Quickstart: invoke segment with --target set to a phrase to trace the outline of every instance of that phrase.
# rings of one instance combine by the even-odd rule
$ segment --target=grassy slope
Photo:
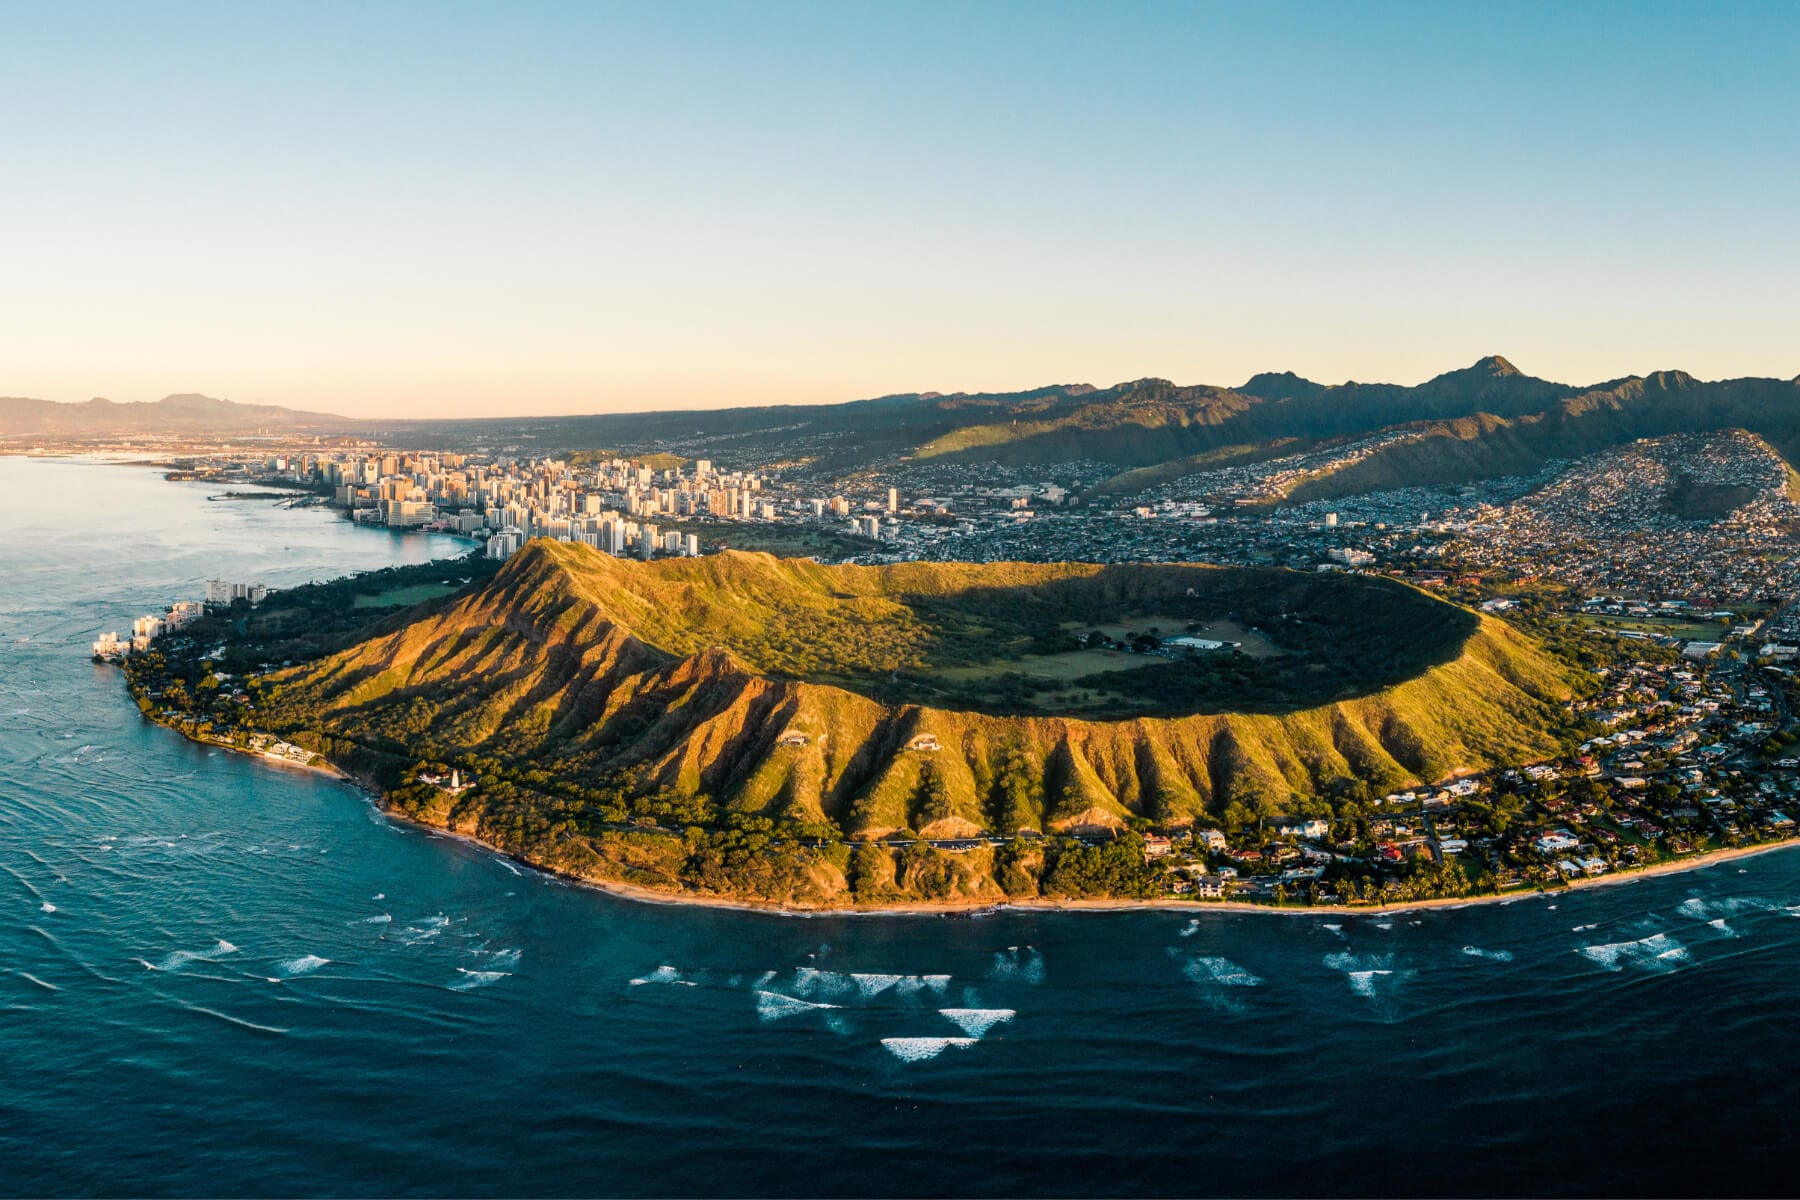
[[[1358,698],[1279,715],[1226,714],[1118,721],[996,716],[885,704],[836,686],[767,676],[720,646],[755,645],[770,622],[823,611],[842,615],[879,654],[906,648],[911,633],[895,597],[1034,583],[1099,571],[1091,566],[912,564],[889,568],[826,567],[747,554],[631,565],[578,546],[538,542],[517,556],[490,586],[417,623],[280,678],[284,708],[299,726],[409,754],[476,751],[598,780],[624,772],[639,788],[703,792],[740,811],[834,822],[851,836],[877,836],[903,827],[942,837],[990,829],[1107,827],[1135,814],[1172,823],[1219,811],[1233,801],[1278,808],[1345,775],[1388,787],[1551,753],[1549,701],[1568,690],[1560,668],[1506,625],[1470,614],[1472,631],[1456,652],[1414,678]],[[1004,806],[1007,778],[1024,762],[1042,807]],[[928,733],[940,750],[906,748]]]

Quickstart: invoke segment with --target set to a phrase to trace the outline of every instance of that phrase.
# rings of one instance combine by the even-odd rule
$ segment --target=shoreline
[[[146,719],[194,743],[228,751],[272,765],[320,773],[350,785],[387,819],[468,845],[553,879],[636,903],[671,906],[693,906],[789,918],[844,917],[943,917],[1054,912],[1116,912],[1249,913],[1307,918],[1333,914],[1388,916],[1423,910],[1510,904],[1685,872],[1800,846],[1800,838],[1725,848],[1599,876],[1566,881],[1562,886],[1465,897],[1440,897],[1378,905],[1278,905],[1229,900],[1208,901],[1163,897],[1152,899],[1096,898],[917,901],[881,906],[796,907],[775,902],[672,891],[564,872],[510,853],[475,836],[417,820],[394,808],[375,784],[322,758],[320,764],[303,764],[192,737],[145,714]]]

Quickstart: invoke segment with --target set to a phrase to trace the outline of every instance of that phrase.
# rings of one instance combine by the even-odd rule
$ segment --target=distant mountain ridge
[[[357,423],[339,415],[302,411],[268,404],[247,404],[190,393],[170,395],[154,402],[115,402],[101,397],[75,404],[16,397],[0,397],[0,436],[95,436],[162,433],[244,433],[266,428],[287,432],[352,428]]]
[[[902,393],[838,404],[572,416],[376,422],[191,396],[172,396],[153,404],[63,404],[0,398],[0,436],[94,436],[109,433],[379,430],[405,445],[494,448],[551,454],[600,446],[639,454],[668,449],[745,466],[793,465],[825,481],[895,464],[1030,468],[1084,461],[1114,470],[1102,491],[1124,493],[1224,464],[1244,464],[1382,435],[1383,444],[1295,483],[1289,500],[1325,499],[1407,484],[1449,484],[1535,471],[1551,459],[1576,457],[1644,437],[1739,428],[1758,434],[1790,462],[1800,457],[1800,378],[1703,381],[1676,369],[1576,386],[1537,378],[1497,354],[1415,385],[1350,382],[1328,386],[1287,371],[1259,373],[1239,386],[1184,385],[1152,376],[1104,387],[1068,382],[1004,393]]]
[[[451,443],[526,437],[545,450],[594,446],[652,449],[676,442],[692,453],[756,463],[795,462],[828,479],[894,463],[1027,467],[1085,461],[1115,468],[1107,491],[1121,492],[1227,462],[1246,463],[1388,433],[1402,435],[1334,475],[1304,481],[1295,498],[1345,494],[1402,481],[1460,482],[1536,468],[1548,459],[1586,453],[1640,437],[1741,426],[1760,435],[1785,456],[1800,454],[1800,380],[1748,379],[1705,382],[1679,371],[1660,371],[1587,385],[1559,383],[1530,375],[1497,354],[1415,385],[1350,382],[1328,386],[1287,371],[1259,373],[1237,387],[1186,385],[1151,376],[1103,387],[1071,382],[1003,393],[903,393],[841,404],[408,424],[411,434]]]

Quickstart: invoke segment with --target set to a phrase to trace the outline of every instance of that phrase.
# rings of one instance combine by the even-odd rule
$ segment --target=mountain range
[[[1152,377],[1104,387],[1065,383],[1009,393],[910,393],[833,405],[417,423],[413,434],[459,444],[522,436],[547,449],[606,446],[635,451],[668,448],[746,465],[787,463],[830,479],[877,467],[935,464],[1029,468],[1085,461],[1116,472],[1106,490],[1126,491],[1210,467],[1341,446],[1380,434],[1384,444],[1298,484],[1293,499],[1325,498],[1405,483],[1457,483],[1533,470],[1549,459],[1572,457],[1645,437],[1737,427],[1759,434],[1786,457],[1800,456],[1800,379],[1747,378],[1706,382],[1679,371],[1660,371],[1585,385],[1564,384],[1527,375],[1503,357],[1492,356],[1416,385],[1351,382],[1327,386],[1288,372],[1258,374],[1239,386],[1182,385]]]
[[[785,465],[826,480],[875,469],[929,465],[1044,469],[1082,460],[1112,474],[1098,491],[1128,492],[1208,467],[1251,462],[1314,450],[1355,449],[1292,484],[1290,500],[1325,499],[1405,484],[1451,484],[1535,470],[1548,460],[1578,456],[1646,437],[1740,427],[1757,434],[1790,461],[1800,456],[1800,379],[1747,378],[1707,382],[1680,371],[1660,371],[1587,385],[1562,384],[1529,375],[1494,355],[1416,385],[1365,383],[1321,384],[1287,372],[1258,374],[1237,387],[1185,385],[1148,377],[1100,389],[1088,384],[1058,384],[1010,393],[907,393],[845,403],[561,417],[501,417],[451,421],[361,422],[411,446],[503,446],[548,454],[603,447],[633,454],[669,450],[743,466]],[[348,418],[187,395],[147,404],[60,403],[0,398],[0,436],[73,436],[158,432],[324,431],[358,426]]]
[[[98,437],[152,434],[186,434],[249,433],[265,430],[289,433],[351,429],[358,423],[342,416],[296,410],[274,405],[242,403],[195,394],[177,394],[152,402],[115,402],[101,397],[74,404],[19,397],[0,397],[0,437]]]

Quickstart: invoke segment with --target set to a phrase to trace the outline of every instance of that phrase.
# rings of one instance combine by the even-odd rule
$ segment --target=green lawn
[[[1573,619],[1584,624],[1604,629],[1640,632],[1686,640],[1719,641],[1724,637],[1729,627],[1721,623],[1673,617],[1619,617],[1595,614],[1576,614]]]
[[[394,588],[376,594],[357,594],[352,605],[356,608],[372,608],[409,606],[448,595],[457,590],[457,585],[442,583],[423,583]]]

